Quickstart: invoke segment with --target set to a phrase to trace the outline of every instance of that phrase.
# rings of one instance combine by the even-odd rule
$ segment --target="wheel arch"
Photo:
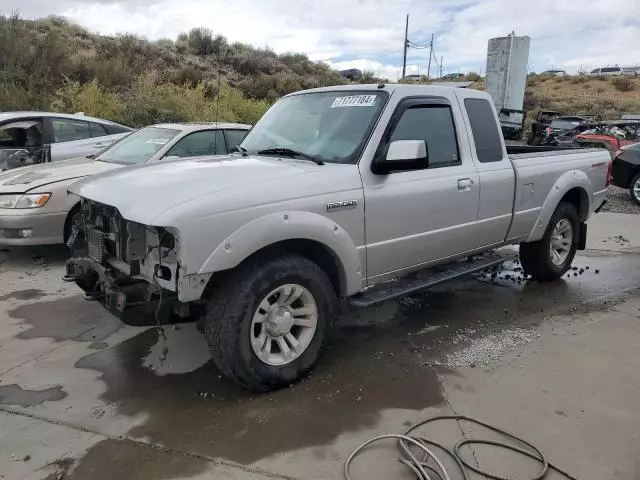
[[[81,206],[81,202],[79,201],[73,205],[69,210],[64,222],[63,229],[63,241],[66,243],[68,236],[71,232],[70,233],[71,225],[71,221],[74,214],[80,211]]]
[[[579,222],[584,222],[588,219],[591,209],[592,202],[591,183],[588,177],[584,172],[575,170],[567,172],[558,179],[551,189],[549,194],[546,199],[535,223],[525,242],[534,242],[540,240],[543,236],[548,226],[548,224],[554,212],[559,204],[564,201],[574,205],[578,213]]]
[[[225,273],[248,261],[252,260],[259,256],[274,255],[281,253],[298,253],[315,262],[326,272],[339,296],[350,295],[359,291],[362,287],[363,269],[359,250],[347,232],[340,226],[328,218],[316,213],[295,211],[283,213],[273,213],[249,222],[235,231],[216,247],[197,274],[213,273],[209,283],[216,284]]]

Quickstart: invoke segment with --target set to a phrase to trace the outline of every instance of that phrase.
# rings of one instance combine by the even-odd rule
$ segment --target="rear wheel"
[[[542,239],[536,242],[524,243],[520,244],[520,258],[525,274],[531,275],[533,279],[543,281],[550,281],[558,279],[571,267],[578,246],[580,233],[578,215],[576,209],[571,203],[561,202],[550,219],[549,224]]]
[[[640,173],[637,173],[631,181],[629,189],[632,200],[637,204],[640,205]]]
[[[204,329],[213,359],[220,370],[230,379],[251,390],[261,392],[272,390],[289,385],[308,373],[313,368],[323,348],[330,327],[335,299],[333,288],[325,272],[316,264],[305,257],[297,255],[285,255],[272,259],[259,259],[242,266],[230,274],[208,299],[204,323]]]

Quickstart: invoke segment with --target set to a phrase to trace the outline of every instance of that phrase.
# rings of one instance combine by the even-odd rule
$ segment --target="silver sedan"
[[[164,159],[227,154],[234,146],[240,144],[251,125],[213,123],[208,124],[160,124],[143,128],[132,133],[95,156],[18,168],[0,174],[0,246],[40,245],[66,242],[79,211],[79,198],[67,193],[67,186],[83,177],[108,171],[125,166],[145,163]]]

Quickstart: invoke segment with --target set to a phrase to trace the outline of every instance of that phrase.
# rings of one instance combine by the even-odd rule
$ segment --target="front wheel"
[[[629,190],[632,199],[636,204],[640,205],[640,173],[636,174],[638,175],[635,175],[630,184]]]
[[[264,392],[287,386],[304,376],[313,368],[323,348],[330,327],[335,299],[333,288],[325,272],[316,264],[305,257],[297,255],[284,255],[276,258],[251,261],[229,275],[208,299],[205,312],[204,331],[213,359],[221,372],[230,379],[250,390]]]
[[[550,219],[549,224],[542,239],[536,242],[524,243],[520,244],[520,258],[525,274],[531,275],[534,280],[545,281],[552,281],[560,278],[570,268],[576,253],[580,233],[578,216],[575,206],[566,202],[561,202]]]

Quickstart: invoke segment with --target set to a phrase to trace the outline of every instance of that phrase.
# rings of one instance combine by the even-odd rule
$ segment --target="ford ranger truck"
[[[226,376],[253,391],[266,391],[289,385],[310,371],[319,357],[331,327],[337,297],[365,307],[496,265],[503,260],[492,251],[504,245],[517,244],[522,265],[528,277],[540,281],[558,280],[570,267],[577,249],[585,249],[587,219],[605,202],[611,158],[604,149],[559,149],[552,147],[505,147],[492,99],[485,92],[452,87],[380,84],[329,87],[298,92],[283,97],[270,108],[231,155],[137,166],[93,176],[70,186],[70,191],[82,198],[82,219],[77,225],[65,279],[79,284],[88,299],[98,300],[132,326],[191,319],[199,321],[216,364]]]

